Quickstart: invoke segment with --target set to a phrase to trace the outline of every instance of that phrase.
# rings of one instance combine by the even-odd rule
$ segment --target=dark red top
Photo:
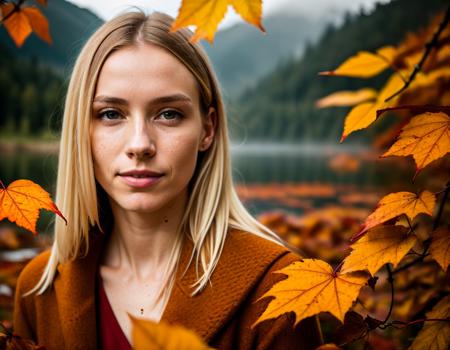
[[[99,348],[105,350],[131,350],[131,346],[123,332],[114,314],[104,289],[101,277],[99,275],[98,280],[98,288],[97,293],[98,299],[98,307],[97,305],[98,314],[97,323],[98,321]]]

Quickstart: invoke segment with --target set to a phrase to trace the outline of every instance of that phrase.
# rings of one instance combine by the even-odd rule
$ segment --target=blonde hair
[[[49,261],[40,280],[30,293],[43,293],[53,282],[58,265],[75,259],[87,253],[89,246],[89,232],[94,227],[103,228],[107,223],[102,221],[100,211],[109,205],[101,188],[95,181],[89,133],[90,128],[92,103],[99,74],[104,62],[113,51],[142,42],[159,46],[170,52],[186,66],[198,82],[202,108],[214,107],[217,115],[216,135],[210,148],[203,153],[198,162],[196,171],[190,185],[190,196],[179,230],[178,238],[173,247],[166,273],[172,275],[178,262],[182,245],[182,236],[187,235],[193,242],[194,250],[188,266],[196,256],[196,272],[200,261],[203,272],[194,285],[193,296],[201,291],[206,285],[216,266],[221,254],[229,228],[241,230],[283,244],[279,237],[255,220],[243,206],[234,189],[232,181],[226,114],[216,78],[206,55],[200,45],[189,42],[192,32],[185,29],[170,33],[170,27],[173,20],[170,16],[157,12],[147,15],[141,12],[131,12],[119,16],[101,26],[84,46],[74,66],[66,98],[60,146],[56,193],[56,204],[68,219],[67,227],[60,218],[56,218],[53,244]],[[173,279],[167,278],[166,282],[172,284]]]

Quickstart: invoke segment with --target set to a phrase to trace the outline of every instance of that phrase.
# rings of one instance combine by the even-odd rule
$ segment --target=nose
[[[154,156],[156,152],[156,147],[152,133],[149,126],[147,124],[146,118],[142,117],[137,118],[132,118],[132,121],[130,123],[130,128],[127,146],[126,147],[126,154],[130,159],[143,160],[150,158]]]

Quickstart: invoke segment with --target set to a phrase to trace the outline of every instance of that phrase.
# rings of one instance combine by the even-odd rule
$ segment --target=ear
[[[199,151],[206,151],[211,145],[214,139],[217,123],[217,115],[216,110],[212,107],[210,107],[207,116],[204,118],[203,123],[203,133],[201,142],[199,147]]]

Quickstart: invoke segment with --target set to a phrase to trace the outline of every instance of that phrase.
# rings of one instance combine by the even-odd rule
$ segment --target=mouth
[[[126,184],[132,187],[140,188],[147,187],[151,186],[155,184],[161,179],[164,174],[152,171],[146,170],[133,170],[131,171],[123,172],[118,174]]]

